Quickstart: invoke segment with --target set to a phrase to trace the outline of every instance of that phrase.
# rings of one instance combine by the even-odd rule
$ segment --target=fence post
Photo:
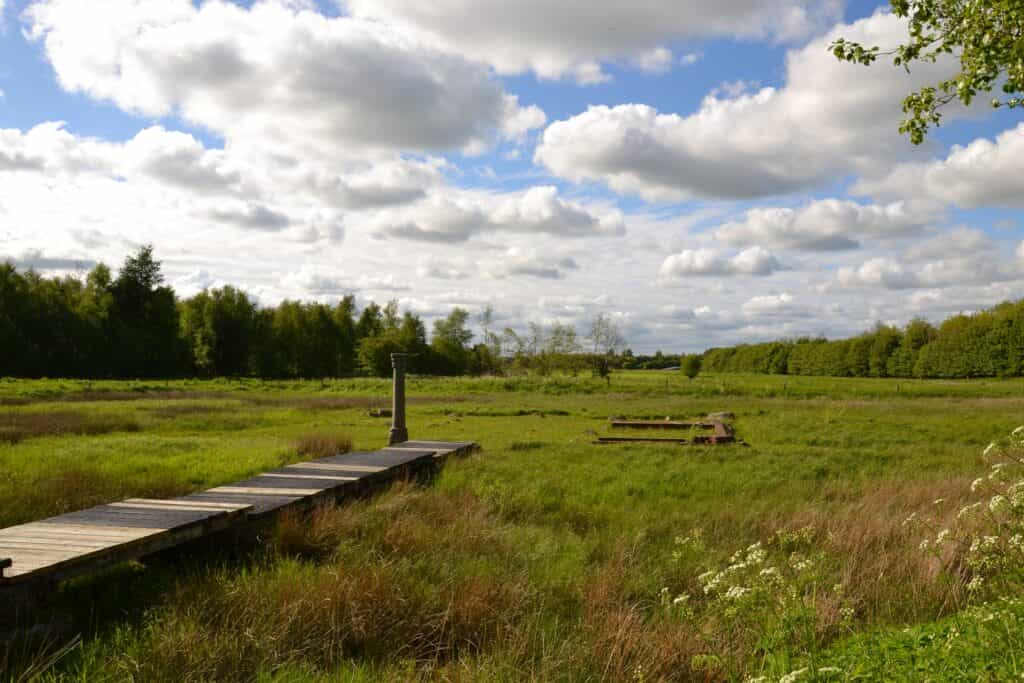
[[[405,415],[405,375],[407,354],[401,353],[392,353],[391,358],[393,369],[393,391],[392,424],[389,436],[389,445],[400,443],[408,440]]]

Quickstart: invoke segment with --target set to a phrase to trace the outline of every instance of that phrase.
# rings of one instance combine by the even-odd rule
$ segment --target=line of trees
[[[425,323],[415,313],[400,310],[396,301],[357,308],[354,296],[345,296],[334,304],[286,300],[275,307],[259,307],[245,292],[230,286],[207,290],[181,301],[165,282],[151,246],[146,246],[126,259],[116,278],[107,266],[99,264],[83,278],[73,276],[46,278],[31,270],[21,273],[9,262],[0,265],[0,376],[120,378],[202,376],[256,376],[272,378],[314,378],[368,374],[387,377],[391,371],[390,353],[411,353],[410,370],[415,373],[449,375],[590,370],[604,377],[620,364],[619,350],[625,345],[616,325],[605,315],[595,317],[588,337],[580,339],[572,325],[556,324],[548,329],[532,322],[525,336],[509,328],[494,330],[494,312],[487,307],[477,321],[483,330],[482,341],[475,344],[468,311],[455,307],[446,318],[435,321],[429,341]]]
[[[991,377],[1012,377],[1024,375],[1024,300],[1005,303],[971,315],[961,314],[950,317],[936,327],[923,319],[915,319],[902,328],[879,324],[872,330],[854,338],[830,341],[822,338],[806,338],[710,349],[703,354],[702,369],[710,372],[809,375],[848,377],[954,378]]]

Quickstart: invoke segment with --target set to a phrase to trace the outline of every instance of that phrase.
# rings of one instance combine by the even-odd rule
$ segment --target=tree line
[[[977,313],[954,315],[936,326],[922,319],[914,319],[903,328],[879,324],[873,330],[849,339],[804,338],[710,349],[699,357],[702,370],[711,372],[810,375],[849,377],[944,378],[1015,377],[1024,375],[1024,299],[1014,302],[1007,302]]]
[[[486,307],[476,320],[483,333],[475,344],[469,312],[459,307],[433,323],[429,341],[425,322],[413,312],[399,310],[398,302],[370,303],[359,309],[352,294],[332,304],[286,300],[274,307],[259,307],[245,292],[230,285],[205,291],[181,300],[166,283],[150,245],[127,257],[116,278],[108,267],[100,263],[84,276],[46,277],[32,270],[21,272],[10,262],[0,265],[0,376],[25,377],[141,378],[198,376],[211,377],[323,378],[364,374],[386,376],[391,373],[390,353],[410,353],[409,371],[421,374],[455,375],[518,372],[590,371],[603,377],[621,364],[623,337],[610,317],[596,315],[586,337],[580,337],[573,326],[559,323],[546,327],[531,322],[525,335],[510,328],[494,329],[494,311]]]

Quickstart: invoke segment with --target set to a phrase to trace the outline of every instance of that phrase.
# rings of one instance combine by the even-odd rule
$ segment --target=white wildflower
[[[1019,436],[1023,434],[1024,434],[1024,425],[1020,425],[1022,426],[1019,426],[1010,433],[1014,436]]]
[[[927,551],[930,547],[930,543],[929,539],[923,539],[919,545],[919,549],[923,551]]]
[[[800,669],[793,671],[785,675],[779,679],[779,683],[794,683],[805,674],[809,669],[805,667]]]
[[[682,594],[673,599],[672,604],[678,606],[686,603],[690,598],[690,594]]]
[[[912,524],[917,519],[917,513],[913,512],[903,521],[902,525],[905,526]]]
[[[975,592],[981,589],[984,583],[983,577],[979,576],[975,576],[968,583],[966,587],[969,592]]]
[[[726,600],[740,600],[750,592],[750,589],[742,586],[731,586],[724,596]]]
[[[748,551],[746,558],[746,564],[753,565],[761,564],[767,556],[767,552],[759,547]]]
[[[995,442],[991,442],[984,450],[983,453],[983,457],[987,457],[996,447],[997,444]]]
[[[942,545],[946,541],[950,534],[950,529],[942,529],[937,535],[935,541],[934,540],[935,545]]]
[[[976,492],[984,483],[984,478],[976,478],[972,483],[970,489],[972,492]]]
[[[957,519],[961,520],[972,515],[980,508],[981,504],[979,503],[974,503],[964,507],[958,512]]]
[[[945,502],[945,498],[939,498],[934,501],[933,502],[934,505],[938,506]]]
[[[842,621],[847,622],[852,621],[855,614],[854,608],[847,606],[841,607],[838,611],[840,617]]]
[[[989,509],[992,513],[996,513],[1006,507],[1009,501],[1004,495],[995,495],[990,500],[988,506]]]

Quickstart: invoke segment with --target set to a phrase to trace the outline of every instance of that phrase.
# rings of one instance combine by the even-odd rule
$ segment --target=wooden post
[[[405,417],[405,375],[407,354],[401,353],[392,353],[391,359],[394,372],[393,379],[393,395],[392,424],[389,436],[389,446],[409,440]]]
[[[7,569],[13,566],[13,562],[12,559],[6,558],[0,558],[0,581],[4,578],[3,574],[5,569]]]

